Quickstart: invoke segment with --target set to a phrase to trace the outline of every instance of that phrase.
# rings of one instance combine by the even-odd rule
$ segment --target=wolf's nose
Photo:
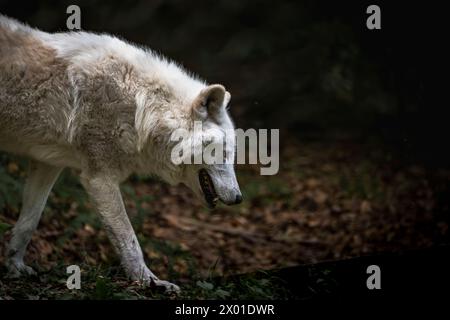
[[[241,203],[243,199],[242,200],[242,195],[240,194],[239,193],[236,197],[235,202],[233,203],[238,204],[240,204]]]

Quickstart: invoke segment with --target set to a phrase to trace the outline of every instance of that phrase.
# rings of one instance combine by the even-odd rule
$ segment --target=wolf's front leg
[[[116,251],[119,255],[123,266],[128,276],[133,280],[160,287],[164,287],[166,291],[171,292],[179,291],[179,287],[169,282],[158,279],[145,264],[142,252],[136,236],[126,213],[118,183],[106,176],[98,176],[82,175],[81,179],[82,183],[95,205],[100,215],[109,237]]]

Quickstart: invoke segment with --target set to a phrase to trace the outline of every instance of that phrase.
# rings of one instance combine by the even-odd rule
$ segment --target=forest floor
[[[449,170],[431,170],[419,165],[396,161],[391,153],[382,149],[342,142],[333,144],[312,143],[292,144],[282,149],[280,160],[280,172],[274,176],[260,176],[258,166],[237,166],[237,172],[244,198],[242,205],[232,207],[220,206],[213,212],[203,207],[185,187],[172,187],[153,179],[133,176],[122,188],[128,213],[137,233],[150,268],[160,277],[178,283],[184,289],[178,298],[192,299],[207,298],[287,299],[293,297],[277,274],[269,271],[301,265],[383,253],[396,253],[449,243],[449,209],[448,205],[450,174]],[[121,270],[103,229],[75,175],[68,170],[63,173],[51,194],[38,231],[34,235],[28,251],[27,263],[39,271],[39,276],[26,279],[12,280],[6,277],[3,262],[5,242],[11,237],[11,228],[18,216],[22,183],[26,174],[25,161],[0,154],[0,299],[152,299],[166,296],[149,288],[143,288],[128,281]],[[82,290],[68,290],[66,286],[66,267],[74,264],[80,266],[82,271]],[[236,280],[226,280],[240,274],[247,274]]]

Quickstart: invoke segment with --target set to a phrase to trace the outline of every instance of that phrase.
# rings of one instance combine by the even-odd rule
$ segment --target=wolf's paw
[[[176,285],[170,282],[163,280],[161,280],[156,276],[152,273],[148,267],[144,266],[144,267],[138,269],[138,272],[133,273],[130,277],[140,284],[146,286],[153,288],[160,289],[164,290],[165,293],[170,294],[177,294],[180,292],[180,288]]]
[[[151,285],[156,287],[159,288],[164,289],[165,293],[172,294],[177,294],[181,292],[180,287],[170,282],[163,280],[156,279],[152,279],[151,281]]]
[[[34,276],[38,274],[30,267],[26,265],[21,261],[18,261],[10,260],[6,262],[6,266],[8,271],[8,275],[6,275],[10,278],[19,278],[25,276]]]

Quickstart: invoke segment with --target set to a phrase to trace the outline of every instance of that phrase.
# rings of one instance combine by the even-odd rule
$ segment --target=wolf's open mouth
[[[205,199],[211,209],[215,207],[218,200],[219,199],[215,190],[214,185],[211,178],[206,169],[201,169],[199,172],[199,180],[201,188],[204,194]]]

